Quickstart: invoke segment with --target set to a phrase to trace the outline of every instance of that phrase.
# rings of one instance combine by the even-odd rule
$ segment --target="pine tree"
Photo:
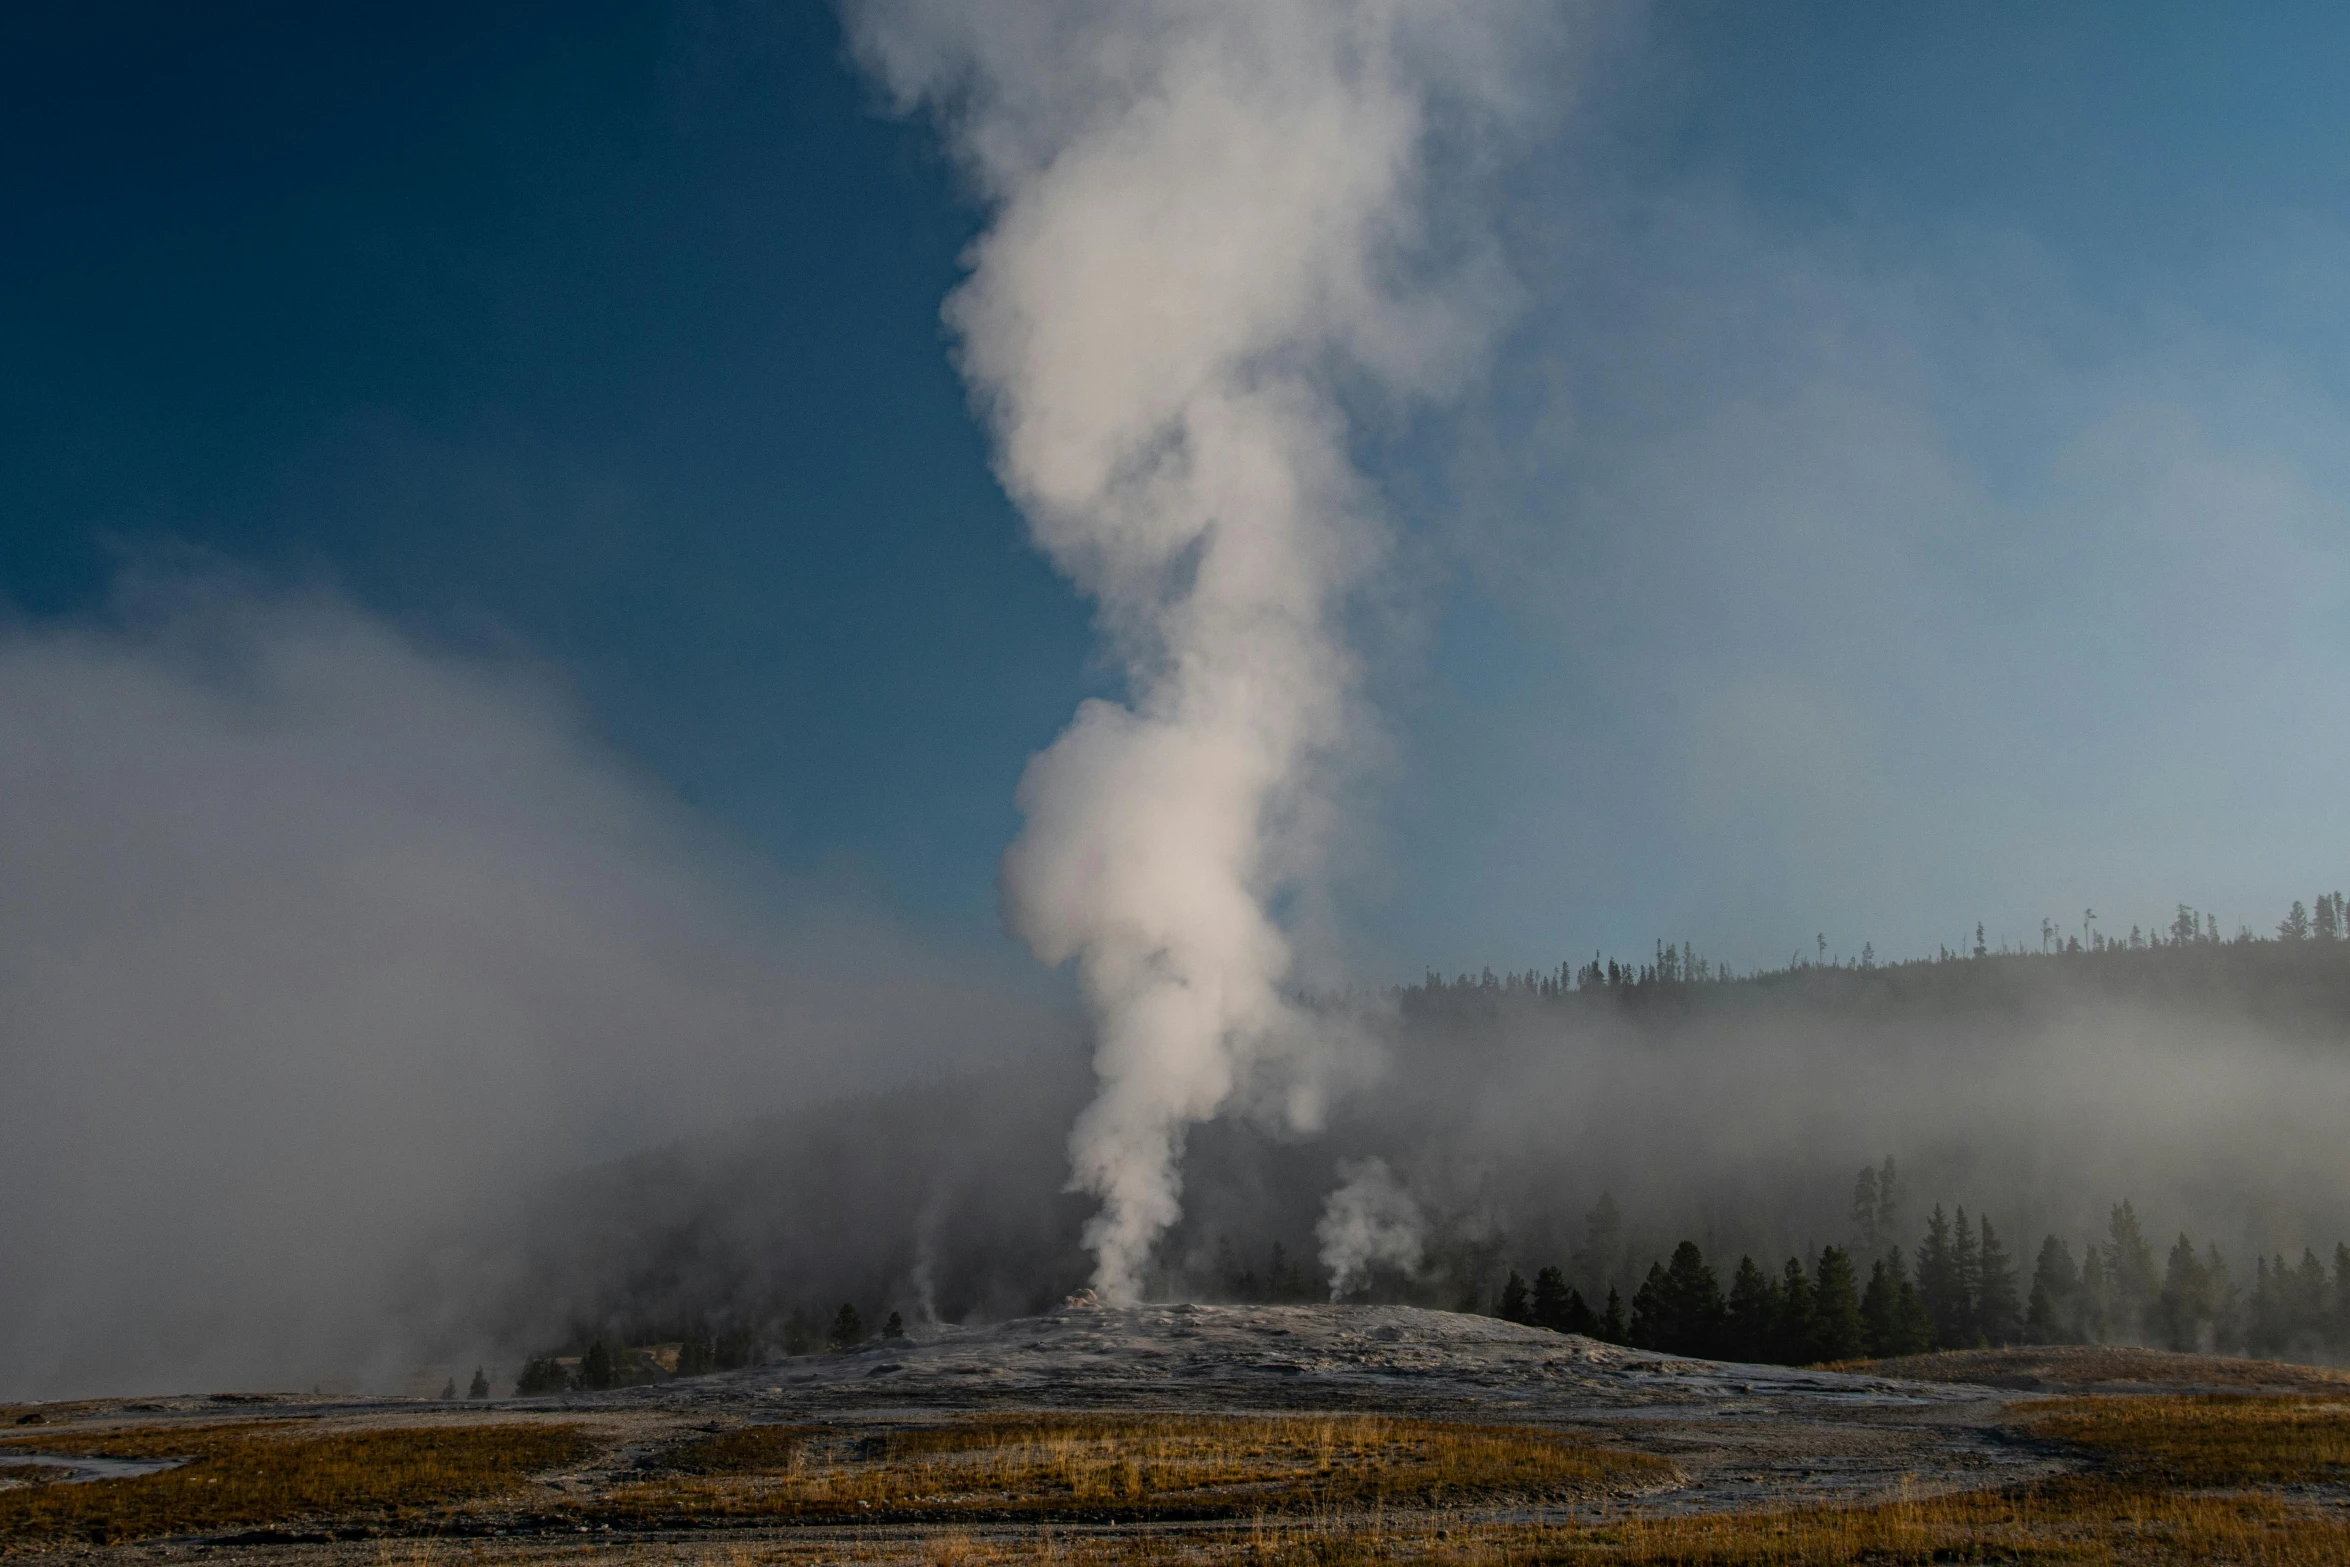
[[[2077,1298],[2077,1343],[2103,1343],[2109,1340],[2113,1318],[2112,1291],[2100,1247],[2093,1243],[2085,1246],[2080,1273],[2080,1286]]]
[[[1848,1255],[1838,1247],[1823,1247],[1815,1266],[1812,1358],[1821,1362],[1856,1359],[1864,1353],[1865,1338],[1854,1272]]]
[[[1675,1352],[1696,1356],[1716,1355],[1727,1310],[1717,1279],[1696,1244],[1685,1240],[1676,1247],[1667,1269],[1678,1342],[1673,1347]]]
[[[1625,1344],[1630,1342],[1625,1306],[1619,1291],[1611,1285],[1596,1336],[1609,1343]]]
[[[1850,1224],[1852,1243],[1856,1251],[1864,1255],[1874,1256],[1880,1250],[1878,1218],[1878,1183],[1876,1171],[1865,1165],[1857,1174],[1850,1210]]]
[[[1507,1279],[1496,1301],[1493,1314],[1502,1320],[1522,1324],[1533,1324],[1534,1318],[1526,1281],[1513,1269],[1508,1274]]]
[[[1994,1346],[2004,1346],[2018,1341],[2022,1337],[2023,1317],[2013,1265],[1985,1215],[1979,1224],[1978,1281],[1975,1305],[1976,1325],[1984,1341]]]
[[[517,1379],[517,1396],[528,1397],[565,1391],[569,1388],[571,1380],[565,1369],[554,1356],[535,1356],[527,1359]]]
[[[1966,1333],[1969,1308],[1961,1265],[1953,1243],[1950,1223],[1938,1203],[1928,1218],[1927,1236],[1918,1253],[1917,1286],[1934,1323],[1935,1349],[1964,1347],[1969,1340]]]
[[[2277,931],[2279,939],[2289,941],[2310,940],[2312,933],[2311,921],[2307,908],[2300,900],[2296,899],[2292,903],[2285,919],[2278,924]]]
[[[1676,1327],[1671,1308],[1671,1287],[1662,1262],[1652,1262],[1649,1272],[1635,1293],[1632,1301],[1629,1341],[1634,1347],[1658,1351],[1669,1351]]]
[[[2167,1255],[2164,1278],[2158,1298],[2157,1321],[2167,1346],[2173,1350],[2192,1351],[2201,1347],[2203,1325],[2212,1318],[2211,1279],[2188,1237],[2183,1231]]]
[[[1555,1266],[1546,1266],[1538,1271],[1533,1285],[1531,1301],[1532,1321],[1537,1325],[1555,1331],[1572,1331],[1567,1325],[1569,1296],[1571,1292],[1562,1270]]]
[[[2104,1261],[2110,1299],[2109,1333],[2135,1341],[2143,1338],[2160,1289],[2155,1261],[2130,1202],[2126,1199],[2112,1210]]]
[[[1902,1239],[1900,1196],[1895,1159],[1889,1154],[1883,1161],[1878,1173],[1877,1186],[1877,1236],[1879,1250],[1891,1250],[1900,1247]]]
[[[844,1302],[835,1316],[829,1336],[832,1347],[837,1351],[846,1351],[864,1342],[866,1335],[862,1320],[852,1303]]]
[[[588,1390],[604,1390],[614,1385],[615,1377],[613,1357],[601,1338],[594,1340],[581,1360],[578,1377],[579,1387]]]
[[[895,1340],[903,1338],[905,1332],[902,1314],[892,1309],[885,1321],[882,1336],[885,1340]]]
[[[1742,1361],[1760,1361],[1770,1358],[1779,1303],[1776,1290],[1749,1255],[1740,1259],[1727,1300],[1727,1315],[1723,1353],[1726,1358]]]
[[[466,1394],[468,1400],[486,1400],[490,1395],[490,1385],[484,1368],[477,1365]]]
[[[1799,1258],[1789,1257],[1786,1262],[1775,1292],[1778,1309],[1771,1336],[1772,1350],[1769,1358],[1782,1364],[1805,1364],[1810,1361],[1815,1333],[1815,1290]]]
[[[453,1373],[447,1380],[440,1396],[442,1401],[455,1401],[457,1394]]]
[[[1927,1352],[1932,1346],[1932,1323],[1914,1284],[1909,1280],[1900,1251],[1894,1250],[1875,1261],[1861,1304],[1866,1353],[1880,1359]]]
[[[2068,1246],[2055,1234],[2046,1235],[2036,1261],[2025,1324],[2031,1342],[2046,1344],[2081,1342],[2079,1307],[2081,1281]]]
[[[1958,1298],[1960,1303],[1955,1347],[1979,1347],[1985,1340],[1979,1309],[1982,1279],[1980,1252],[1975,1231],[1962,1205],[1955,1210],[1953,1229],[1953,1250],[1959,1282]]]

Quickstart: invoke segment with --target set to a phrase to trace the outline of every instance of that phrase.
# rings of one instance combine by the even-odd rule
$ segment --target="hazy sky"
[[[1643,948],[1663,934],[1751,963],[1810,946],[1915,953],[1972,931],[2036,941],[2040,918],[2155,921],[2179,898],[2263,926],[2290,900],[2346,881],[2348,461],[2350,18],[2332,6],[1918,4],[1605,6],[1540,69],[1532,141],[1461,157],[1457,220],[1497,331],[1489,370],[1444,411],[1361,408],[1358,456],[1399,539],[1395,576],[1358,637],[1385,722],[1338,844],[1337,943],[1366,978]],[[791,3],[33,8],[0,23],[9,245],[0,246],[0,593],[28,636],[104,621],[125,562],[315,590],[449,658],[518,656],[575,691],[585,738],[728,840],[960,943],[995,941],[995,876],[1021,767],[1112,674],[1093,650],[1086,608],[1026,543],[967,408],[937,313],[979,219],[924,125],[891,120],[848,62],[827,6]]]

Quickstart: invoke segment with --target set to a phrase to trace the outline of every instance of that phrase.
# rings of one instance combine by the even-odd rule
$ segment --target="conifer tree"
[[[588,1390],[601,1390],[610,1388],[614,1384],[615,1376],[613,1356],[600,1337],[593,1341],[581,1361],[578,1375],[579,1387]]]
[[[1597,1336],[1606,1342],[1617,1344],[1629,1343],[1630,1339],[1625,1306],[1619,1291],[1611,1285],[1608,1292],[1607,1302],[1600,1320]]]
[[[2022,1335],[2023,1315],[2014,1268],[1986,1215],[1980,1221],[1977,1259],[1978,1283],[1975,1304],[1976,1326],[1983,1340],[1992,1346],[2004,1346],[2018,1341]]]
[[[1985,1341],[1979,1310],[1982,1277],[1980,1250],[1975,1230],[1962,1205],[1954,1213],[1952,1247],[1959,1284],[1958,1292],[1959,1312],[1954,1343],[1944,1347],[1977,1347]]]
[[[1775,1288],[1749,1255],[1741,1257],[1728,1295],[1724,1353],[1726,1358],[1743,1361],[1761,1361],[1769,1359],[1775,1347],[1773,1340],[1779,1303]]]
[[[1493,1314],[1502,1320],[1522,1324],[1532,1324],[1534,1318],[1526,1281],[1513,1269],[1508,1274],[1507,1279],[1496,1301]]]
[[[2168,1348],[2190,1352],[2201,1347],[2203,1325],[2213,1317],[2210,1295],[2210,1277],[2189,1238],[2183,1231],[2167,1255],[2164,1277],[2157,1303],[2157,1322]]]
[[[1901,1215],[1901,1193],[1897,1181],[1897,1167],[1894,1157],[1888,1154],[1879,1168],[1877,1182],[1877,1227],[1878,1247],[1879,1251],[1899,1248],[1902,1242]]]
[[[1865,1352],[1865,1338],[1854,1272],[1848,1255],[1836,1246],[1823,1247],[1815,1266],[1814,1287],[1814,1323],[1811,1346],[1812,1358],[1818,1361],[1854,1360]]]
[[[2113,1317],[2111,1288],[2101,1248],[2092,1242],[2084,1248],[2077,1301],[2077,1343],[2103,1343],[2108,1341]]]
[[[2046,1235],[2035,1265],[2026,1318],[2027,1334],[2031,1342],[2046,1344],[2081,1342],[2079,1316],[2080,1277],[2068,1247],[2057,1235]]]
[[[898,1311],[892,1309],[885,1321],[882,1336],[885,1340],[896,1340],[904,1337],[904,1324],[902,1316]]]
[[[1777,1311],[1773,1327],[1770,1359],[1785,1364],[1804,1364],[1809,1362],[1815,1333],[1815,1294],[1811,1280],[1799,1259],[1790,1256],[1786,1263],[1775,1291]]]
[[[1671,1307],[1671,1287],[1662,1262],[1652,1262],[1648,1273],[1634,1295],[1631,1307],[1629,1341],[1634,1347],[1658,1351],[1669,1351],[1676,1327]]]
[[[1717,1353],[1726,1309],[1717,1279],[1694,1243],[1686,1240],[1677,1245],[1667,1269],[1677,1341],[1672,1347],[1678,1353],[1707,1357]]]
[[[1928,1218],[1927,1237],[1918,1250],[1917,1286],[1934,1324],[1934,1347],[1940,1350],[1966,1346],[1969,1308],[1961,1265],[1952,1239],[1951,1224],[1938,1203]]]
[[[1878,1183],[1876,1171],[1865,1165],[1857,1174],[1850,1210],[1850,1229],[1853,1247],[1862,1255],[1875,1256],[1880,1249],[1878,1222]]]
[[[465,1394],[469,1400],[484,1400],[490,1396],[490,1385],[484,1368],[478,1365]]]
[[[2118,1337],[2134,1340],[2142,1338],[2151,1318],[2160,1287],[2152,1248],[2146,1241],[2131,1203],[2126,1199],[2112,1210],[2104,1259],[2109,1298],[2109,1332]]]
[[[456,1397],[456,1385],[452,1374],[447,1380],[440,1396],[442,1401],[454,1401]]]
[[[844,1302],[835,1316],[829,1335],[832,1346],[836,1351],[846,1351],[864,1342],[866,1335],[862,1320],[852,1303]]]
[[[1923,1353],[1932,1348],[1932,1323],[1914,1284],[1909,1278],[1900,1251],[1893,1250],[1872,1265],[1870,1280],[1860,1302],[1866,1352],[1873,1357],[1886,1358]]]
[[[1556,1331],[1572,1331],[1567,1324],[1570,1288],[1561,1269],[1555,1266],[1546,1266],[1538,1271],[1533,1285],[1531,1301],[1531,1319],[1536,1325]]]

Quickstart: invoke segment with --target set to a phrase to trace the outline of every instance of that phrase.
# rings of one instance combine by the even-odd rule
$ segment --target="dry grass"
[[[2350,1480],[2350,1400],[2208,1394],[2194,1397],[2088,1398],[2058,1401],[2035,1412],[2026,1427],[2034,1434],[2089,1450],[2134,1481],[2166,1486],[2213,1487],[2343,1483]]]
[[[1959,1350],[1881,1360],[1837,1362],[1830,1369],[1936,1382],[1963,1383],[2028,1391],[2241,1391],[2296,1392],[2338,1396],[2350,1394],[2350,1372],[2317,1366],[2123,1346],[2026,1346],[2000,1349]]]
[[[1550,1431],[1356,1416],[1247,1417],[1022,1415],[978,1418],[873,1437],[813,1428],[760,1428],[687,1444],[664,1462],[695,1477],[624,1486],[585,1508],[597,1519],[639,1525],[657,1518],[764,1518],[815,1521],[953,1518],[1201,1519],[1365,1507],[1431,1508],[1504,1500],[1546,1502],[1656,1485],[1675,1473],[1664,1460],[1600,1448]]]
[[[579,1427],[521,1423],[328,1431],[282,1422],[250,1422],[226,1425],[150,1428],[104,1433],[59,1433],[0,1445],[73,1455],[125,1458],[186,1457],[186,1464],[156,1474],[71,1484],[45,1484],[0,1491],[0,1547],[67,1538],[112,1542],[172,1534],[366,1516],[390,1518],[510,1491],[538,1472],[578,1462],[595,1449]]]

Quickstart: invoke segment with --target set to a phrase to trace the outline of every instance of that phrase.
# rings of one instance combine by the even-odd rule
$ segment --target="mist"
[[[1041,1049],[1072,1037],[1058,1000],[1005,954],[963,953],[900,928],[848,888],[791,883],[698,823],[599,745],[557,678],[516,651],[437,647],[323,592],[274,592],[236,581],[141,576],[104,618],[0,634],[0,994],[8,997],[0,1142],[0,1397],[380,1379],[409,1369],[429,1321],[403,1317],[405,1286],[433,1244],[500,1210],[544,1177],[743,1117]]]

